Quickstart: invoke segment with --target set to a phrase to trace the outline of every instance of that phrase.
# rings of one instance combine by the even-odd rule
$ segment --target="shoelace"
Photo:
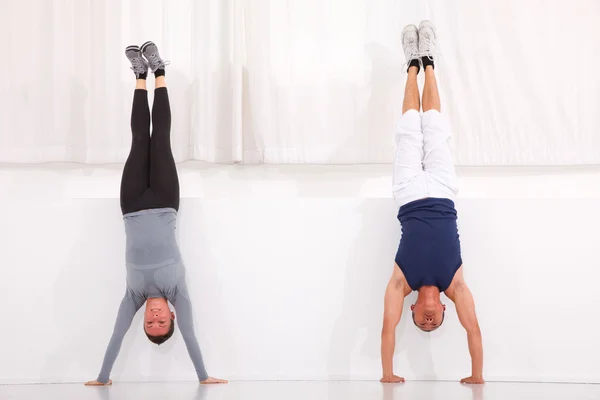
[[[171,64],[169,63],[171,62],[162,60],[157,53],[153,53],[147,56],[147,58],[149,63],[152,67],[153,71],[154,70],[166,67],[165,66]]]
[[[417,43],[413,43],[412,45],[411,43],[411,49],[412,51],[407,54],[405,54],[406,60],[402,68],[403,70],[407,69],[410,62],[414,59],[419,59],[420,55],[418,49],[418,45]]]
[[[131,69],[136,73],[140,74],[145,73],[147,69],[146,66],[141,57],[135,57],[130,59],[132,65]]]
[[[423,39],[424,46],[423,46],[426,50],[421,53],[419,57],[425,57],[425,56],[432,60],[433,60],[433,53],[430,49],[435,48],[436,44],[436,42],[435,37],[428,37]]]

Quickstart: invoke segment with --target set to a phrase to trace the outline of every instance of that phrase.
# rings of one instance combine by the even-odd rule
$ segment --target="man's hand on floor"
[[[471,376],[461,380],[460,382],[466,384],[481,384],[485,383],[484,379],[481,377],[475,377]]]
[[[396,376],[397,375],[393,375],[389,376],[384,376],[381,380],[380,378],[380,382],[385,383],[404,383],[405,381],[406,380],[402,377]]]

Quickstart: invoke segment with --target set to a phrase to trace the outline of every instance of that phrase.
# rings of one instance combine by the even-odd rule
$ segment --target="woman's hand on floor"
[[[205,380],[200,382],[202,384],[224,384],[229,382],[226,380],[209,377]]]
[[[89,381],[85,383],[85,386],[108,386],[112,385],[112,380],[110,380],[106,383],[99,382],[96,380],[92,381]]]

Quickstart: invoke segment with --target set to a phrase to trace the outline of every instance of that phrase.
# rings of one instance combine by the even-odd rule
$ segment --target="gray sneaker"
[[[434,59],[436,48],[436,33],[434,25],[429,21],[425,20],[420,23],[419,28],[419,52],[421,57],[427,57],[432,60]]]
[[[148,63],[143,58],[140,49],[137,45],[134,45],[126,47],[125,54],[132,66],[131,68],[139,80],[140,75],[147,73],[148,69]]]
[[[402,32],[402,44],[406,60],[404,65],[408,66],[413,59],[419,59],[419,50],[418,46],[419,42],[419,36],[417,27],[414,25],[407,25]]]
[[[161,58],[156,45],[152,42],[148,41],[141,46],[141,52],[147,61],[150,69],[153,73],[157,70],[165,67],[170,62],[166,61]]]

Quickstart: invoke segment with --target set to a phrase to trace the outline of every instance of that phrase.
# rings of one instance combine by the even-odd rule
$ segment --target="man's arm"
[[[382,332],[381,351],[381,356],[383,375],[381,382],[391,383],[398,382],[404,382],[404,378],[393,375],[393,358],[395,346],[395,331],[397,326],[400,321],[404,302],[404,298],[410,290],[403,274],[399,267],[395,265],[393,274],[387,286],[384,301],[384,316]]]
[[[474,300],[472,295],[462,276],[462,267],[457,273],[449,289],[445,293],[455,304],[459,320],[464,329],[466,330],[469,350],[472,362],[472,372],[470,377],[460,380],[464,383],[484,383],[483,376],[483,352],[482,337],[476,314]]]
[[[127,289],[126,293],[120,305],[112,336],[107,347],[101,370],[99,375],[96,381],[87,382],[86,385],[90,385],[94,386],[104,384],[111,384],[109,378],[112,368],[120,350],[124,336],[130,327],[133,319],[137,311],[144,302],[140,299],[136,298],[136,296]]]

